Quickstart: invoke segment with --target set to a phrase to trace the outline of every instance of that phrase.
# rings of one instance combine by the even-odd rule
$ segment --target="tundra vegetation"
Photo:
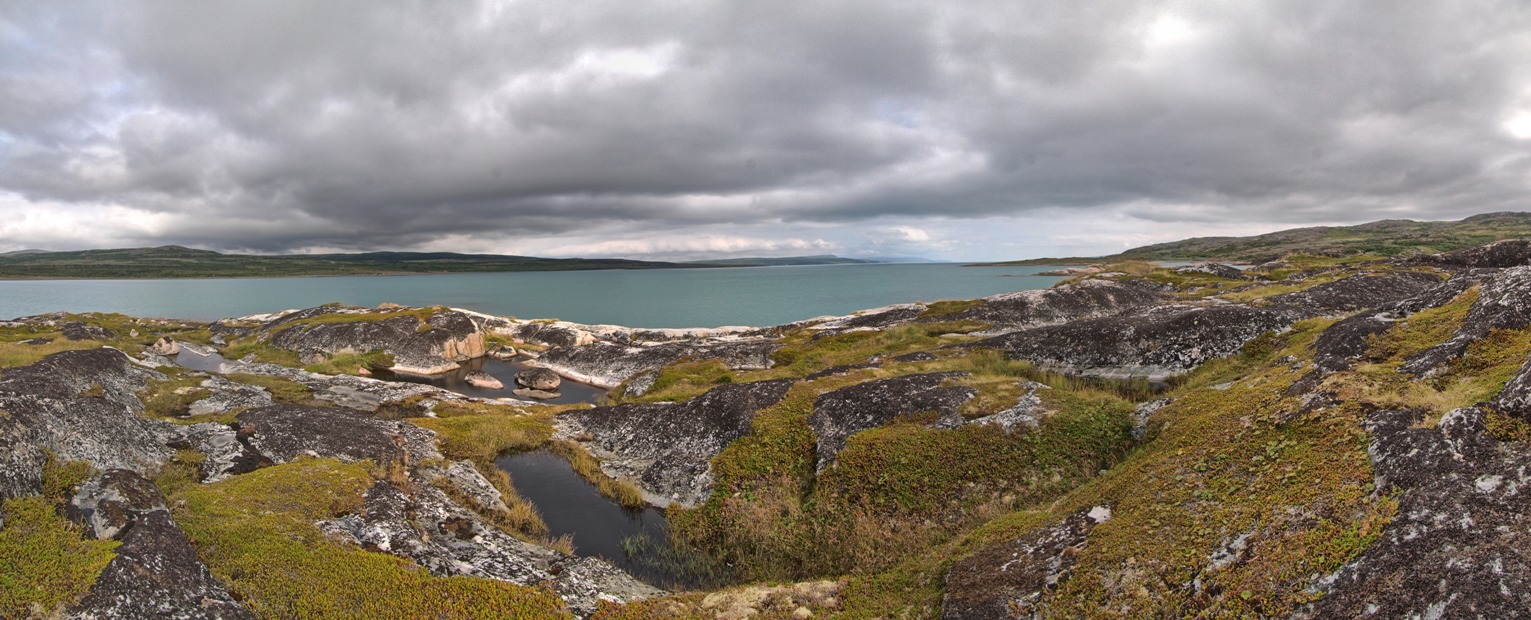
[[[1278,316],[1285,327],[1255,333],[1217,332],[1237,340],[1230,356],[1193,360],[1171,378],[1101,373],[1019,359],[993,338],[1041,327],[992,318],[1003,299],[940,301],[856,325],[788,324],[765,332],[774,346],[765,367],[697,354],[666,363],[612,390],[597,408],[463,399],[423,387],[384,398],[366,417],[411,446],[407,428],[428,430],[431,451],[400,447],[398,456],[359,459],[321,452],[208,474],[219,455],[192,440],[179,443],[148,476],[206,569],[256,618],[479,617],[714,618],[748,611],[756,617],[966,618],[998,605],[1038,617],[1283,617],[1318,614],[1354,584],[1338,577],[1389,560],[1389,528],[1408,516],[1412,487],[1385,473],[1381,411],[1409,412],[1411,437],[1460,432],[1460,420],[1476,415],[1497,459],[1528,459],[1531,324],[1524,266],[1455,264],[1367,246],[1348,256],[1290,254],[1241,274],[1128,261],[1060,282],[1056,290],[1150,291],[1154,310],[1243,306]],[[667,509],[675,549],[704,555],[737,583],[707,591],[635,596],[578,609],[553,581],[521,584],[424,567],[402,551],[346,541],[318,524],[376,512],[380,489],[420,497],[435,490],[515,539],[568,552],[494,461],[509,453],[547,449],[623,507],[642,507],[654,481],[625,474],[600,437],[563,434],[561,421],[582,412],[613,415],[697,399],[729,386],[790,379],[781,396],[749,414],[746,431],[704,458],[708,489],[700,501]],[[96,538],[66,507],[99,472],[90,463],[48,457],[33,492],[0,503],[0,617],[67,615],[117,555],[121,540]],[[213,341],[207,326],[106,315],[55,315],[0,326],[0,367],[27,367],[62,351],[110,346],[139,357],[161,336],[199,344]],[[275,404],[326,405],[325,375],[347,375],[389,361],[368,353],[307,364],[246,330],[226,341],[225,356],[254,358],[288,369],[229,373],[224,379],[263,390]],[[192,407],[220,390],[208,374],[163,367],[124,405],[140,416],[184,429],[232,429],[247,446],[260,443],[238,408],[189,416]],[[826,411],[882,407],[863,390],[929,379],[947,401],[862,422],[825,421]],[[1078,536],[1056,555],[1037,555],[1035,589],[984,561],[1001,550],[1035,554],[1056,531]],[[423,322],[441,309],[390,309],[298,319],[292,327],[414,316]],[[1042,325],[1101,325],[1156,316],[1148,307],[1127,307]],[[461,463],[482,478],[494,498],[435,472]],[[119,399],[116,382],[83,382],[75,398]],[[1509,479],[1484,473],[1463,483],[1488,494]],[[486,340],[532,350],[553,347],[495,332]],[[826,423],[843,425],[843,445],[825,452]],[[456,529],[431,533],[463,544],[482,539]]]

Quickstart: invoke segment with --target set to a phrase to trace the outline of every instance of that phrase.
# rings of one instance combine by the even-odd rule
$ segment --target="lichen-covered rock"
[[[352,461],[369,459],[378,464],[403,464],[441,457],[433,445],[434,434],[404,422],[384,420],[344,408],[323,408],[284,404],[279,404],[241,412],[236,418],[241,428],[238,435],[241,442],[255,452],[276,463],[286,463],[305,455]]]
[[[201,387],[213,392],[208,396],[188,405],[187,416],[195,416],[271,405],[273,401],[270,392],[260,387],[228,380],[219,375],[212,375],[202,382]]]
[[[963,372],[943,372],[915,374],[865,382],[823,393],[816,400],[808,422],[816,436],[816,456],[820,471],[830,465],[851,436],[861,431],[885,425],[902,416],[926,413],[938,415],[937,425],[951,425],[963,423],[958,409],[978,393],[972,387],[942,387],[947,381],[970,376]]]
[[[752,424],[758,412],[779,402],[791,387],[792,380],[774,380],[750,383],[722,385],[683,403],[628,404],[573,411],[560,416],[556,422],[560,435],[568,437],[587,435],[592,439],[587,445],[602,461],[602,466],[609,474],[637,482],[649,502],[662,506],[672,503],[690,506],[706,499],[711,491],[710,461],[733,441],[752,432]]]
[[[1490,271],[1477,271],[1468,273],[1460,273],[1447,280],[1408,298],[1390,302],[1346,318],[1327,328],[1316,340],[1314,363],[1322,372],[1329,373],[1349,369],[1354,361],[1362,356],[1369,347],[1369,339],[1392,328],[1397,321],[1415,313],[1447,304],[1469,288],[1491,278]]]
[[[142,406],[135,393],[145,388],[150,379],[164,379],[164,375],[136,365],[128,356],[112,348],[55,353],[32,365],[6,370],[0,378],[0,428],[7,443],[32,445],[32,449],[18,446],[18,455],[8,457],[12,466],[27,467],[35,460],[35,449],[51,451],[57,459],[87,461],[101,470],[122,468],[148,474],[164,464],[174,452],[166,445],[180,436],[180,429],[168,423],[142,418]],[[20,488],[35,476],[31,471],[9,471],[4,477]]]
[[[1357,274],[1334,281],[1316,285],[1300,291],[1269,297],[1266,301],[1273,304],[1295,307],[1313,315],[1326,315],[1345,314],[1412,297],[1441,284],[1441,278],[1431,274],[1410,272],[1383,274]]]
[[[1416,376],[1428,376],[1437,372],[1446,363],[1461,356],[1470,344],[1482,338],[1495,329],[1519,329],[1531,324],[1531,265],[1493,272],[1481,290],[1478,299],[1471,308],[1461,328],[1450,339],[1407,359],[1400,369]]]
[[[531,368],[519,371],[515,375],[515,380],[518,385],[534,390],[553,392],[557,390],[561,383],[561,379],[558,374],[551,370],[544,368]]]
[[[994,426],[1010,433],[1020,428],[1035,429],[1048,414],[1041,399],[1037,394],[1038,390],[1050,390],[1049,386],[1030,381],[1023,381],[1019,384],[1025,390],[1013,406],[999,412],[970,420],[966,423],[973,424]],[[953,420],[949,418],[936,424],[936,428],[946,428]]]
[[[115,555],[84,597],[66,612],[66,617],[83,620],[135,620],[143,618],[161,618],[177,620],[228,620],[253,618],[210,573],[166,508],[164,497],[152,483],[130,470],[110,470],[84,484],[70,504],[71,514],[88,525],[97,538],[116,538],[122,543],[115,551]]]
[[[463,575],[494,579],[531,586],[548,585],[580,618],[592,614],[601,600],[623,602],[661,595],[662,591],[641,582],[601,559],[570,556],[517,539],[502,531],[473,512],[451,501],[447,496],[433,486],[417,485],[408,493],[380,480],[366,492],[363,508],[356,513],[320,524],[321,528],[337,537],[349,538],[362,547],[411,559],[436,576]]]
[[[1111,509],[1105,506],[1097,506],[1071,515],[1061,522],[1033,530],[1018,539],[988,548],[954,563],[945,576],[946,591],[942,603],[941,619],[946,620],[988,620],[1037,617],[1037,602],[1044,595],[1068,579],[1077,554],[1087,544],[1090,531],[1098,524],[1110,519]]]
[[[1531,239],[1509,239],[1495,242],[1480,246],[1435,255],[1419,260],[1420,262],[1451,267],[1480,268],[1504,268],[1531,265]]]
[[[754,339],[733,341],[700,340],[629,346],[603,341],[584,346],[555,348],[546,352],[537,359],[536,364],[572,379],[604,388],[614,388],[638,374],[657,369],[685,358],[698,360],[715,359],[734,370],[751,370],[768,368],[772,365],[771,354],[782,346],[771,340]]]
[[[481,371],[474,371],[467,374],[463,379],[468,385],[482,389],[495,390],[499,390],[504,388],[503,383],[499,380],[485,372]]]
[[[1399,500],[1398,512],[1382,533],[1360,556],[1317,584],[1325,596],[1296,616],[1302,618],[1524,618],[1531,608],[1531,490],[1531,451],[1523,444],[1505,444],[1493,438],[1483,426],[1484,411],[1475,407],[1455,410],[1445,415],[1436,427],[1419,426],[1420,412],[1385,410],[1374,412],[1367,419],[1372,435],[1369,451],[1374,465],[1377,489]]]
[[[268,337],[272,346],[306,355],[362,354],[381,350],[394,356],[393,371],[424,375],[438,374],[457,369],[460,362],[484,356],[486,352],[483,330],[467,314],[452,310],[440,310],[422,320],[413,313],[402,313],[384,318],[369,318],[361,311],[343,308],[321,307],[283,316],[263,325],[256,333]],[[356,320],[338,320],[314,323],[302,322],[306,319],[347,314],[357,314]]]
[[[1492,404],[1495,409],[1508,415],[1515,416],[1523,420],[1531,421],[1531,357],[1526,362],[1512,379],[1508,382]]]
[[[60,327],[63,337],[68,340],[82,341],[86,340],[97,341],[105,341],[114,337],[113,333],[99,326],[76,321],[64,322]]]
[[[1161,292],[1133,283],[1124,283],[1107,280],[1088,279],[1075,283],[1042,290],[1032,290],[1001,294],[983,298],[982,304],[939,320],[968,320],[991,323],[1006,328],[1030,328],[1092,318],[1116,316],[1141,307],[1161,303],[1166,299]]]
[[[554,347],[576,347],[594,344],[593,336],[585,331],[569,326],[535,322],[528,322],[515,327],[512,332],[517,340]]]
[[[1164,306],[1140,310],[1130,316],[1091,319],[1015,332],[979,341],[969,346],[1001,349],[1012,359],[1024,360],[1085,376],[1165,378],[1191,370],[1205,362],[1235,353],[1251,340],[1268,331],[1278,331],[1289,327],[1293,318],[1285,313],[1239,305],[1200,306]]]
[[[1250,277],[1238,268],[1223,264],[1208,262],[1180,267],[1174,270],[1177,274],[1206,274],[1226,279],[1237,280],[1246,280]]]

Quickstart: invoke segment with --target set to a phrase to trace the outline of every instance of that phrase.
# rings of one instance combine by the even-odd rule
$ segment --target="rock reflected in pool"
[[[599,493],[595,486],[578,475],[564,459],[545,450],[501,456],[496,464],[510,476],[516,491],[535,506],[548,527],[550,537],[571,536],[576,556],[606,559],[646,583],[670,590],[691,590],[717,587],[732,582],[720,563],[694,550],[678,548],[672,544],[663,511],[651,507],[640,510],[625,509]]]
[[[514,398],[523,400],[556,404],[594,402],[606,393],[604,389],[589,385],[566,380],[561,381],[553,391],[531,397],[510,388],[517,387],[516,374],[529,370],[545,370],[530,366],[518,360],[500,360],[489,358],[478,358],[462,363],[458,370],[429,377],[379,371],[375,376],[380,379],[428,384],[467,396],[482,398]],[[490,389],[473,385],[469,381],[469,376],[477,373],[487,375],[503,384],[503,389]]]

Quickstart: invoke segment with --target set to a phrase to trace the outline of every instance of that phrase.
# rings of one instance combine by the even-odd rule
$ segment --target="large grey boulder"
[[[1406,372],[1418,376],[1429,376],[1438,372],[1447,363],[1461,356],[1472,343],[1486,336],[1495,329],[1519,329],[1531,325],[1531,266],[1523,266],[1491,272],[1485,276],[1488,281],[1481,288],[1478,300],[1473,304],[1461,328],[1446,341],[1409,358],[1401,368]]]
[[[971,387],[942,387],[949,381],[969,376],[965,371],[915,374],[865,382],[824,393],[816,399],[809,423],[816,436],[817,467],[821,470],[832,464],[851,436],[865,430],[885,425],[900,417],[920,413],[934,413],[940,415],[936,425],[949,426],[960,424],[962,419],[958,412],[959,408],[978,393]]]
[[[587,445],[602,461],[603,470],[617,477],[636,481],[650,502],[662,506],[674,503],[690,507],[704,500],[711,493],[710,461],[733,441],[751,433],[754,419],[758,412],[779,402],[791,387],[793,381],[784,379],[720,386],[683,403],[628,404],[573,411],[560,416],[556,422],[561,437],[588,437]]]
[[[1412,297],[1441,284],[1442,278],[1432,274],[1409,272],[1386,274],[1357,274],[1331,282],[1316,285],[1300,291],[1269,297],[1265,301],[1272,304],[1290,306],[1301,309],[1306,314],[1327,316],[1342,315]]]
[[[322,307],[283,316],[265,324],[256,330],[255,336],[268,339],[272,346],[298,353],[302,356],[368,353],[381,350],[394,356],[394,372],[422,375],[442,374],[458,368],[460,362],[485,356],[487,352],[482,329],[468,314],[453,310],[439,310],[423,320],[411,313],[400,313],[384,318],[368,318],[366,313],[355,309]],[[310,323],[303,320],[324,317],[326,322]],[[356,320],[347,320],[347,315],[356,315]]]
[[[940,617],[944,620],[989,620],[1005,618],[1036,618],[1042,610],[1044,596],[1068,580],[1076,556],[1086,545],[1093,527],[1110,519],[1111,511],[1107,506],[1096,506],[1073,514],[1060,522],[1033,530],[1013,540],[981,550],[952,564],[945,577],[945,590]]]

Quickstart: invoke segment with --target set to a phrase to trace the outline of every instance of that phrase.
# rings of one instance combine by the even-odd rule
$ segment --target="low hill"
[[[1500,239],[1531,237],[1531,212],[1497,212],[1472,216],[1459,221],[1382,220],[1353,226],[1297,228],[1249,237],[1201,237],[1135,248],[1115,255],[1100,257],[1047,258],[992,263],[996,265],[1040,265],[1075,264],[1132,260],[1189,261],[1210,260],[1224,262],[1258,263],[1280,258],[1288,254],[1336,256],[1363,254],[1390,256],[1412,253],[1435,253],[1477,246]]]
[[[706,265],[615,259],[572,259],[480,254],[397,252],[266,256],[262,255],[227,254],[178,246],[58,252],[30,251],[0,255],[0,278],[7,279],[257,277],[340,275],[372,275],[613,269],[646,269],[702,267]]]
[[[758,257],[691,261],[687,264],[714,266],[746,267],[753,266],[790,266],[813,265],[852,264],[873,264],[881,261],[846,258],[833,255],[815,255],[813,256],[781,257]]]

